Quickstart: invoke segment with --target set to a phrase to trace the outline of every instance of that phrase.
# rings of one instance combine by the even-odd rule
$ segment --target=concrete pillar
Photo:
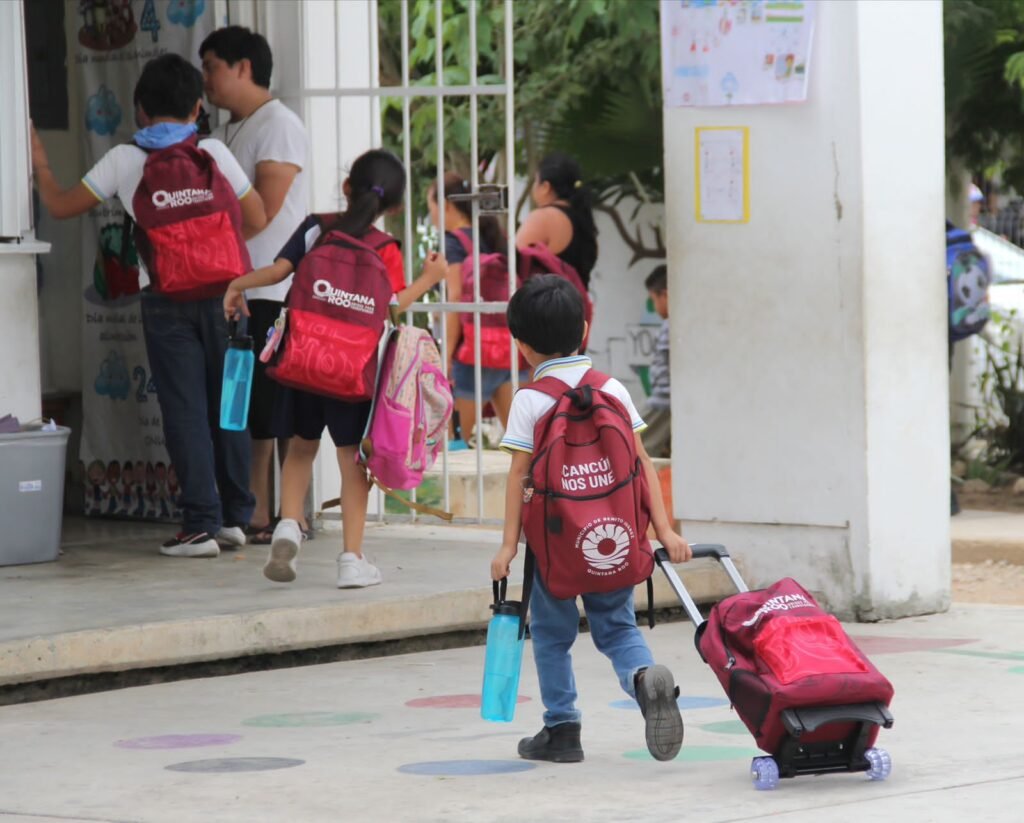
[[[791,575],[819,594],[839,615],[869,620],[947,609],[950,583],[948,390],[944,258],[944,138],[942,8],[936,0],[890,2],[820,2],[806,103],[725,108],[672,108],[665,111],[667,229],[671,303],[675,505],[690,540],[720,540],[742,557],[754,585]],[[750,130],[750,220],[744,224],[696,223],[694,188],[695,127],[748,126]]]

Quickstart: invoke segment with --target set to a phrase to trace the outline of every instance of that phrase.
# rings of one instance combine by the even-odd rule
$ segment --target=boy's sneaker
[[[636,699],[646,722],[646,743],[651,754],[656,760],[665,761],[674,759],[680,751],[684,734],[683,723],[677,701],[680,692],[669,669],[661,664],[638,671],[634,679]]]
[[[521,758],[532,760],[541,760],[561,763],[580,762],[584,760],[584,753],[581,746],[581,724],[570,722],[549,727],[545,726],[538,734],[531,738],[523,738],[518,745],[518,753]]]
[[[337,588],[358,588],[376,585],[382,582],[381,572],[363,556],[358,556],[351,552],[344,552],[338,555],[337,563],[338,569]]]
[[[292,519],[281,519],[273,531],[269,557],[263,569],[264,576],[271,581],[284,583],[296,580],[297,558],[303,538],[303,533],[297,522]]]
[[[220,551],[217,541],[207,532],[191,533],[180,532],[172,539],[162,544],[160,548],[160,553],[167,556],[200,558],[217,557]]]
[[[228,550],[234,550],[246,545],[246,535],[242,528],[235,526],[224,526],[217,532],[216,539],[221,547]]]

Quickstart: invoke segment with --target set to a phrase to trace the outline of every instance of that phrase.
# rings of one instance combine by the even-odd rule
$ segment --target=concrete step
[[[163,558],[155,551],[165,532],[161,527],[83,521],[66,531],[64,555],[56,563],[0,568],[0,584],[6,595],[0,602],[0,687],[55,679],[358,644],[371,644],[406,638],[426,638],[485,629],[491,600],[488,565],[501,540],[498,529],[420,524],[369,525],[363,551],[382,570],[384,585],[360,590],[335,589],[335,558],[342,544],[338,532],[322,532],[302,549],[297,582],[286,585],[272,584],[261,576],[267,547],[248,547],[210,559]],[[731,593],[728,578],[710,561],[698,561],[679,568],[696,601],[711,603]],[[656,608],[678,605],[662,574],[655,574]],[[637,593],[637,608],[647,608],[643,587]],[[521,557],[514,564],[513,582],[521,575]]]

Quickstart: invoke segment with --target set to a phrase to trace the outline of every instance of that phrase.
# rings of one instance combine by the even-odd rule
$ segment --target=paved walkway
[[[480,684],[482,648],[468,648],[181,682],[0,708],[0,823],[139,823],[325,821],[644,821],[817,823],[1019,821],[1024,803],[1024,719],[1020,696],[1024,681],[1024,608],[957,606],[947,614],[849,628],[895,686],[895,726],[878,740],[894,758],[890,780],[873,784],[859,774],[785,780],[775,792],[754,792],[747,774],[753,739],[738,725],[714,677],[694,652],[689,624],[665,624],[647,634],[658,658],[673,669],[682,687],[686,740],[678,761],[656,764],[647,757],[639,712],[622,695],[607,664],[584,635],[574,653],[584,719],[585,763],[568,765],[536,764],[516,759],[516,740],[540,728],[537,686],[529,658],[525,661],[519,710],[513,724],[493,725],[481,721],[474,703]]]

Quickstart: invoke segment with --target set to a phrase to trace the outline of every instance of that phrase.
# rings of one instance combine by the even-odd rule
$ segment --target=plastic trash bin
[[[53,431],[44,431],[37,426],[16,433],[0,434],[0,566],[56,561],[60,550],[66,452],[70,428],[60,427]]]

